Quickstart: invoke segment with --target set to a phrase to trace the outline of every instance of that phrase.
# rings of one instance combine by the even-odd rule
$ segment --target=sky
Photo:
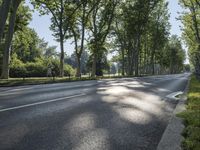
[[[182,7],[178,5],[178,0],[168,0],[169,4],[168,9],[169,7],[170,17],[171,30],[170,32],[171,34],[175,34],[179,36],[181,36],[181,30],[180,25],[181,27],[181,22],[178,20],[177,19],[179,16],[178,12],[182,12],[184,10],[181,8]]]
[[[60,47],[58,42],[55,41],[53,35],[52,37],[52,32],[49,28],[51,23],[50,20],[51,16],[40,16],[38,12],[36,11],[33,13],[32,20],[29,25],[30,27],[35,29],[35,30],[38,34],[40,38],[44,38],[45,41],[49,43],[49,46],[57,46],[57,50],[59,51]],[[181,22],[178,20],[177,19],[179,16],[178,12],[182,12],[183,11],[181,7],[178,4],[178,0],[168,0],[169,4],[170,19],[171,29],[170,31],[171,35],[175,34],[179,36],[180,38],[181,34],[181,30],[180,25],[181,27]],[[70,43],[72,43],[72,41],[66,41],[65,46],[65,50],[68,55],[72,54],[74,50],[74,45]],[[26,3],[32,8],[31,3],[30,5],[29,0],[26,0]],[[183,46],[186,51],[187,51],[186,47],[184,46]],[[185,63],[188,63],[188,59],[187,59]]]

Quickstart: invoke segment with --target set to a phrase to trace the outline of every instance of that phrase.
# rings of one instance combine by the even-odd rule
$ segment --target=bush
[[[59,60],[51,60],[52,73],[53,71],[54,75],[52,76],[59,76],[60,72],[59,67],[60,62],[59,64]]]
[[[55,76],[59,76],[60,75],[60,71],[59,67],[60,69],[60,64],[59,60],[51,60],[51,63],[52,71],[55,72]],[[65,64],[64,67],[64,76],[72,76],[75,74],[75,70],[72,68],[73,67],[67,64]]]
[[[10,66],[10,72],[9,70],[10,76],[11,77],[26,77],[27,71],[24,63],[18,59],[16,54],[13,54],[12,59]]]
[[[52,70],[52,73],[54,73],[53,77],[54,76],[59,76],[59,64],[60,64],[58,59],[50,60],[51,61],[47,63],[46,60],[39,58],[35,59],[35,62],[32,62],[24,63],[20,60],[18,59],[16,54],[13,54],[11,61],[10,70],[10,77],[14,78],[25,77],[46,77],[47,75],[48,66],[49,68],[50,66]],[[64,68],[64,75],[67,76],[72,76],[75,74],[75,70],[69,65],[65,65]]]
[[[16,66],[10,67],[10,77],[14,78],[15,77],[16,78],[23,77],[23,78],[27,76],[27,71],[25,67],[25,65],[20,65]]]
[[[32,63],[28,63],[25,65],[27,72],[27,77],[45,77],[47,73],[47,67],[43,64],[39,62],[34,62],[36,63],[30,62]]]
[[[12,57],[10,67],[10,77],[16,78],[21,77],[42,77],[46,76],[47,71],[47,67],[44,64],[43,60],[41,59],[36,59],[36,62],[23,63],[22,61],[18,59],[16,54],[13,54]]]
[[[64,76],[74,76],[75,74],[75,70],[71,67],[73,66],[68,65],[65,65],[64,68]]]

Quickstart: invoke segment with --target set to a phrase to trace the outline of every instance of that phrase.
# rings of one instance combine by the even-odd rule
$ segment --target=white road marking
[[[177,91],[179,92],[175,92],[168,95],[165,97],[172,99],[177,100],[180,99],[175,96],[180,95],[184,93],[181,91]]]
[[[6,91],[0,92],[0,96],[4,96],[17,95],[22,93],[20,92],[25,92],[29,89],[32,89],[30,88],[22,88],[20,89],[19,87],[18,89],[14,89]],[[65,86],[67,87],[62,86],[61,88],[67,88],[65,89],[72,88],[77,88],[75,87],[85,88],[85,87],[98,85],[98,83],[94,83],[96,84],[84,84],[80,85],[82,84],[79,85],[75,85],[70,87],[71,86]],[[49,88],[54,88],[52,87],[46,87]]]
[[[43,104],[48,103],[59,101],[61,101],[67,99],[78,97],[80,97],[86,95],[85,93],[81,93],[81,94],[74,95],[60,98],[58,98],[50,100],[39,102],[28,104],[23,105],[19,106],[12,107],[8,108],[0,109],[0,112],[5,112],[6,111],[19,109],[32,106],[39,105]]]
[[[32,87],[28,87],[24,88],[21,88],[11,89],[3,92],[7,92],[20,91],[30,89],[32,89]]]
[[[19,90],[18,92],[10,93],[6,93],[0,94],[0,96],[8,96],[12,95],[21,94],[21,92]]]

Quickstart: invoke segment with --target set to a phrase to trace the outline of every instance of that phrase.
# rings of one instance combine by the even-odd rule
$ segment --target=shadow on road
[[[151,82],[127,79],[127,80],[108,81],[98,85],[86,96],[81,98],[83,101],[87,100],[86,102],[75,106],[69,109],[68,108],[60,110],[54,110],[50,113],[45,113],[42,115],[36,115],[29,118],[23,117],[18,121],[12,122],[7,125],[1,126],[0,131],[0,149],[33,150],[42,150],[46,149],[51,150],[66,150],[70,149],[77,150],[143,150],[155,150],[175,106],[176,105],[169,102],[162,101],[154,88],[158,87]],[[67,105],[68,101],[60,103],[49,104],[47,109],[53,109],[54,106],[63,104]],[[18,115],[26,116],[22,110],[17,110]],[[8,112],[4,114],[10,116],[13,112]],[[165,89],[165,85],[161,88]],[[73,99],[74,103],[77,99]],[[168,89],[166,85],[166,92]],[[37,111],[38,107],[34,109]],[[30,110],[24,110],[27,112]]]

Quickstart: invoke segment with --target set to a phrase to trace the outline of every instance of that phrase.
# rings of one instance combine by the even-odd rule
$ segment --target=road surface
[[[86,81],[66,83],[25,86],[0,88],[0,149],[3,150],[155,150],[169,121],[171,115],[177,103],[175,99],[171,99],[167,96],[175,92],[183,91],[186,86],[189,74],[181,74],[177,75],[171,75],[137,78],[114,79],[95,81]]]

